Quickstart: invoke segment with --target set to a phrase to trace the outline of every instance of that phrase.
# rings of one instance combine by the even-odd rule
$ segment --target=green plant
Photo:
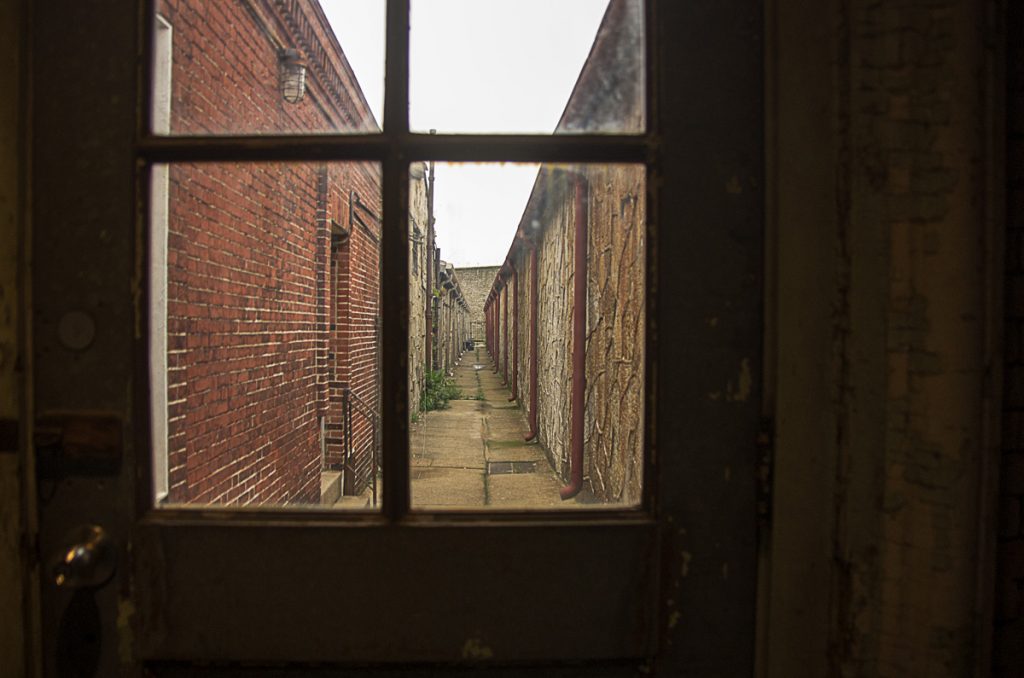
[[[430,371],[426,374],[424,387],[421,393],[420,408],[423,412],[448,408],[448,400],[461,398],[461,392],[454,384],[452,379],[448,378],[442,371]]]

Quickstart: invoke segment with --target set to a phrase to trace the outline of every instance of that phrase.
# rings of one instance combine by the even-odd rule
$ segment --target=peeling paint
[[[726,390],[727,394],[727,400],[734,402],[744,402],[749,399],[752,389],[753,384],[749,358],[744,358],[741,362],[735,390],[733,384],[730,380]]]
[[[681,561],[681,577],[688,577],[689,565],[692,559],[692,554],[687,551],[683,551],[681,554],[682,563]]]
[[[123,598],[119,600],[117,621],[118,639],[118,653],[120,662],[124,665],[131,665],[133,661],[133,648],[134,642],[132,621],[135,611],[135,607],[131,599]]]
[[[672,612],[668,620],[668,628],[673,629],[678,623],[681,617],[681,613],[677,610]]]
[[[471,660],[490,659],[494,656],[492,649],[477,638],[467,639],[462,649],[462,658]]]

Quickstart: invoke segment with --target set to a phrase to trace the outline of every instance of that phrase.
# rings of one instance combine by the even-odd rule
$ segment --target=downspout
[[[510,266],[512,270],[513,290],[513,311],[512,374],[511,395],[508,400],[510,402],[518,399],[518,365],[519,343],[518,320],[518,301],[519,295],[518,272],[514,264],[510,260]]]
[[[529,368],[529,419],[530,431],[525,438],[526,442],[535,439],[539,433],[538,424],[538,303],[539,299],[538,290],[538,247],[537,243],[532,243],[530,250],[530,311],[529,344],[530,361]]]
[[[563,500],[573,498],[581,491],[583,483],[584,427],[586,348],[587,257],[588,233],[587,192],[586,181],[582,175],[577,175],[574,182],[575,192],[574,280],[573,293],[572,371],[571,416],[570,483],[561,489],[560,495]]]
[[[507,284],[503,288],[503,343],[502,347],[503,369],[502,385],[508,385],[508,380],[509,346],[508,343],[509,328],[508,315],[508,306],[509,288]]]
[[[433,296],[436,274],[433,269],[434,235],[434,218],[433,213],[434,191],[434,179],[435,169],[434,162],[430,160],[427,185],[427,235],[424,249],[426,262],[425,270],[426,282],[425,309],[424,319],[425,339],[424,345],[425,351],[425,366],[428,374],[433,370],[432,349],[432,331],[433,327],[432,316]]]
[[[500,288],[497,288],[492,312],[493,312],[495,332],[494,340],[495,344],[495,349],[491,356],[494,364],[493,373],[498,374],[500,370],[500,357],[499,353],[501,349],[500,340],[501,333],[500,320],[501,294]]]

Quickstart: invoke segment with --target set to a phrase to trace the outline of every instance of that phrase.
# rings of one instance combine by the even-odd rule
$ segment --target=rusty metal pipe
[[[500,371],[501,332],[501,319],[500,315],[501,301],[501,291],[500,287],[497,291],[493,310],[495,327],[495,350],[492,355],[492,359],[494,364],[493,372],[497,375]]]
[[[530,431],[525,437],[526,442],[535,439],[539,433],[538,422],[538,306],[539,302],[538,287],[539,274],[538,269],[538,245],[534,244],[530,249],[530,302],[529,349],[530,356],[529,363],[529,419]]]
[[[510,260],[510,265],[512,272],[512,282],[513,318],[512,323],[513,329],[512,352],[512,372],[511,395],[508,399],[509,403],[518,399],[518,365],[519,343],[518,318],[518,303],[519,295],[518,272],[514,264]]]
[[[506,285],[503,290],[503,340],[502,348],[503,368],[503,374],[502,381],[503,385],[508,385],[509,345],[508,338],[509,332],[508,307],[509,287]]]
[[[586,375],[586,345],[587,259],[588,231],[587,193],[586,180],[578,175],[575,180],[575,205],[573,312],[571,418],[570,482],[559,491],[563,501],[574,497],[582,490],[584,453],[584,418]]]

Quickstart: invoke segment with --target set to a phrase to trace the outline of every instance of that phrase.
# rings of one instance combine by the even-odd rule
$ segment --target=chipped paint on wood
[[[466,640],[462,648],[461,655],[464,660],[483,660],[493,658],[493,652],[490,647],[477,638],[471,638]]]
[[[132,665],[134,658],[134,642],[133,619],[135,612],[135,606],[131,599],[121,598],[118,604],[117,626],[118,634],[118,654],[120,662],[125,665]]]
[[[745,358],[741,361],[735,385],[731,380],[728,384],[726,391],[728,400],[732,402],[744,402],[748,400],[751,394],[753,383],[749,359]]]

